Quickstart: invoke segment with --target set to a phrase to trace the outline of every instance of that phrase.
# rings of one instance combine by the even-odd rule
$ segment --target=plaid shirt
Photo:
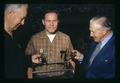
[[[56,32],[56,35],[52,42],[52,44],[50,41],[45,31],[41,31],[43,32],[38,33],[33,36],[32,37],[28,44],[26,49],[26,53],[27,55],[31,55],[35,53],[40,53],[40,49],[43,49],[44,55],[46,57],[47,63],[62,62],[66,61],[65,60],[65,54],[67,58],[69,58],[70,52],[73,48],[71,41],[69,36],[61,32],[60,31]],[[65,65],[63,64],[45,64],[43,65],[39,65],[35,67],[35,71],[46,72],[58,70],[62,70],[65,69]],[[62,55],[62,51],[65,51],[66,54],[63,53]],[[57,75],[58,75],[58,71],[57,73],[53,73]],[[60,74],[62,74],[61,72]]]

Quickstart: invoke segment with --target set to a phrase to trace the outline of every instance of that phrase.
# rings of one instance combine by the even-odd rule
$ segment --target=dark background
[[[32,35],[44,29],[43,25],[42,24],[42,15],[44,11],[48,9],[52,9],[57,10],[60,14],[60,20],[59,27],[58,29],[63,32],[67,34],[71,37],[71,40],[73,44],[74,48],[82,52],[82,53],[86,53],[89,49],[90,45],[92,39],[89,36],[89,20],[94,16],[99,15],[103,15],[107,16],[112,23],[113,25],[111,26],[115,27],[114,26],[115,11],[114,6],[115,8],[114,4],[29,4],[28,16],[27,17],[25,21],[25,25],[20,28],[16,29],[18,30],[14,32],[14,36],[15,36],[19,43],[21,43],[22,47],[25,49],[28,42]]]

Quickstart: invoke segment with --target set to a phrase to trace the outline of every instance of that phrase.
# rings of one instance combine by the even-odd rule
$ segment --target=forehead
[[[54,12],[50,12],[45,14],[45,18],[48,17],[57,17],[57,14]]]
[[[90,31],[91,29],[94,30],[102,29],[102,26],[100,22],[98,21],[92,21],[94,22],[90,22]]]
[[[27,6],[26,5],[22,5],[19,9],[19,13],[22,15],[26,16],[27,12]]]

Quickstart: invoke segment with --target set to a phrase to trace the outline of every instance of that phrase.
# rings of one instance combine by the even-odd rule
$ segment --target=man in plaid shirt
[[[42,22],[45,28],[45,30],[34,35],[33,35],[28,44],[26,50],[26,54],[31,56],[33,65],[34,65],[33,70],[34,68],[34,72],[31,73],[34,73],[39,78],[45,77],[49,77],[60,76],[64,74],[64,70],[68,67],[68,62],[70,66],[71,64],[71,68],[74,69],[74,63],[70,58],[71,52],[73,49],[73,47],[69,36],[57,30],[58,26],[59,19],[58,16],[58,12],[57,12],[53,10],[50,10],[46,11],[42,20]],[[32,78],[32,75],[31,77],[28,78]],[[64,63],[67,62],[67,64]],[[29,68],[28,69],[29,71]]]

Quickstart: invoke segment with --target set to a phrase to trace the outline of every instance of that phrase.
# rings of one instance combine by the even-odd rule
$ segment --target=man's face
[[[52,34],[56,32],[58,24],[58,17],[56,13],[54,13],[50,12],[52,13],[48,13],[44,16],[46,17],[42,20],[44,27],[45,25],[45,29],[46,29],[48,33]]]
[[[90,31],[90,36],[93,37],[94,41],[96,42],[100,42],[104,37],[107,32],[107,30],[103,28],[102,27],[98,22],[91,22],[90,25],[90,29],[89,27]]]
[[[9,25],[12,31],[17,29],[20,25],[24,25],[24,21],[27,14],[27,7],[23,5],[22,7],[21,5],[21,8],[15,11],[10,12],[9,17],[8,21],[9,19],[8,23],[9,21]]]

